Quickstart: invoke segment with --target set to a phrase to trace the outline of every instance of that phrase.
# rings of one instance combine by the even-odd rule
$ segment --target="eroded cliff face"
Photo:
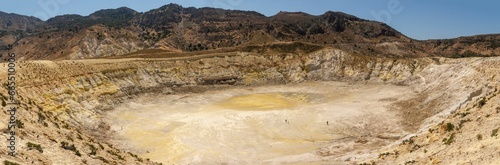
[[[402,59],[374,58],[350,54],[334,49],[325,49],[308,54],[296,54],[264,55],[236,52],[232,53],[203,55],[181,58],[159,59],[131,59],[109,60],[104,59],[73,61],[25,61],[18,63],[18,89],[22,108],[18,114],[25,127],[20,130],[20,146],[18,150],[22,155],[29,155],[29,160],[19,156],[13,160],[21,162],[39,161],[52,164],[74,163],[73,159],[92,164],[106,162],[128,163],[133,162],[146,161],[113,148],[104,142],[109,126],[101,118],[102,112],[111,109],[116,105],[145,93],[168,94],[177,91],[196,91],[196,87],[211,87],[229,85],[256,85],[298,83],[305,81],[328,81],[332,80],[349,81],[375,81],[413,86],[421,95],[418,101],[403,102],[394,109],[403,109],[400,114],[414,120],[410,123],[405,123],[410,131],[417,131],[422,126],[427,127],[441,121],[451,113],[472,101],[491,92],[498,84],[492,83],[493,79],[497,80],[496,72],[493,77],[487,77],[486,69],[480,69],[484,63],[498,63],[499,59],[491,58],[486,61],[479,59],[468,60],[432,59],[423,58],[415,59]],[[24,144],[28,142],[35,142],[44,146],[43,154],[28,148]],[[62,142],[76,145],[76,151],[61,146]],[[7,68],[4,62],[0,71],[4,81]],[[0,152],[6,152],[5,147],[1,147]],[[0,93],[7,93],[3,87]],[[416,113],[418,118],[412,119]],[[2,115],[2,120],[8,120]],[[79,150],[80,156],[75,152]],[[1,130],[7,130],[2,126]]]
[[[426,79],[419,88],[422,93],[428,93],[427,99],[416,99],[414,103],[410,101],[406,104],[421,104],[403,111],[411,116],[419,117],[418,113],[431,113],[420,127],[419,131],[409,135],[402,141],[398,141],[390,147],[379,149],[377,158],[365,162],[369,164],[403,164],[407,163],[420,164],[500,164],[499,154],[500,146],[498,133],[500,122],[500,58],[469,58],[468,59],[448,60],[441,65],[431,66],[420,74]]]
[[[22,97],[30,98],[47,111],[68,113],[67,120],[76,119],[74,124],[80,125],[86,128],[97,128],[98,111],[111,108],[113,104],[119,103],[138,94],[162,91],[168,93],[171,88],[186,86],[231,84],[244,85],[263,85],[273,83],[279,84],[288,83],[298,83],[308,80],[328,81],[332,80],[355,81],[366,80],[402,83],[419,72],[433,62],[427,59],[399,60],[363,57],[347,54],[339,50],[325,49],[306,55],[285,54],[281,55],[261,55],[246,53],[232,53],[209,58],[195,57],[176,59],[142,59],[108,60],[60,61],[56,62],[44,61],[25,62],[20,64],[19,80],[20,84],[19,91]]]

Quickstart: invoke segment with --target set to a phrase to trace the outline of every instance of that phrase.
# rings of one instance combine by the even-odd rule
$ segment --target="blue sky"
[[[44,20],[55,15],[72,14],[88,15],[100,9],[118,8],[124,6],[143,12],[160,7],[169,3],[176,3],[186,7],[215,7],[220,8],[257,11],[265,15],[270,16],[275,14],[280,11],[301,11],[316,15],[320,15],[327,11],[339,11],[354,15],[364,19],[375,20],[386,23],[408,36],[417,39],[427,39],[450,38],[481,34],[500,33],[500,1],[490,0],[480,0],[476,1],[466,0],[320,0],[312,2],[311,0],[220,0],[145,0],[141,1],[135,0],[62,0],[21,0],[17,1],[0,1],[0,11],[38,17]]]

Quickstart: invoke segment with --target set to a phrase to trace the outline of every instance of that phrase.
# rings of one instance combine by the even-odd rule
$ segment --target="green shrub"
[[[43,123],[44,122],[46,118],[41,112],[37,112],[38,120],[39,122]]]
[[[404,163],[405,165],[417,163],[416,162],[415,160],[409,160],[411,161],[407,161]]]
[[[452,133],[449,138],[444,138],[443,140],[444,144],[449,145],[454,142],[454,139],[455,133]]]
[[[70,129],[70,126],[68,124],[64,124],[62,127],[66,129]]]
[[[5,107],[7,105],[4,99],[2,97],[2,106]]]
[[[26,144],[29,149],[33,149],[37,150],[41,153],[43,153],[43,150],[40,144],[36,144],[29,142]]]
[[[106,151],[112,155],[116,156],[118,159],[123,160],[125,159],[120,155],[114,151],[110,150]]]
[[[469,119],[466,119],[468,120],[460,120],[459,124],[457,125],[459,125],[458,129],[462,128],[464,123],[470,122],[473,120]]]
[[[453,124],[449,123],[447,123],[446,128],[446,129],[448,132],[453,131],[453,130],[455,126]]]
[[[83,136],[82,138],[81,134],[77,134],[77,137],[79,140],[83,140]]]
[[[485,98],[483,97],[478,103],[478,107],[480,108],[484,106],[486,103],[487,102]]]
[[[387,152],[384,153],[380,153],[378,157],[379,158],[386,156],[389,156],[391,154]]]
[[[98,150],[95,146],[91,144],[87,144],[89,147],[91,151],[89,154],[90,155],[96,155],[97,154],[97,150]]]
[[[107,164],[110,162],[104,158],[100,156],[99,156],[96,158]]]
[[[412,139],[416,136],[412,136],[414,137],[411,137],[408,139],[403,140],[402,143],[403,145],[408,144],[414,144],[414,140]]]
[[[24,123],[21,121],[17,119],[16,119],[15,123],[16,122],[17,127],[21,129],[22,128],[24,128]]]
[[[9,160],[5,160],[3,163],[5,164],[3,165],[20,165],[20,164],[8,161]]]
[[[69,145],[69,143],[63,141],[62,143],[61,141],[61,148],[65,149],[66,150],[76,151],[76,146],[75,148],[74,144]]]
[[[138,162],[143,162],[143,159],[138,157],[139,156],[132,153],[128,152],[132,157],[136,158],[136,160],[140,161]]]
[[[98,144],[101,149],[104,149],[104,146],[99,143]]]
[[[477,134],[476,136],[478,140],[482,140],[482,138],[483,138],[481,134]]]
[[[81,157],[81,153],[77,150],[75,153],[75,155],[79,156],[80,157]]]
[[[491,137],[497,136],[499,128],[498,130],[498,128],[493,130],[492,129]]]

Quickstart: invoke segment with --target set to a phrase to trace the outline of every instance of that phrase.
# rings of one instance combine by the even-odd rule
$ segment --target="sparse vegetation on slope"
[[[255,12],[217,9],[211,8],[187,8],[174,4],[170,4],[144,13],[140,13],[125,7],[114,9],[101,10],[87,16],[73,15],[67,15],[57,16],[46,21],[33,21],[28,28],[17,26],[4,30],[0,29],[0,53],[13,52],[24,59],[75,59],[120,56],[140,50],[150,49],[179,52],[191,52],[222,49],[220,48],[252,49],[252,47],[269,44],[277,46],[276,42],[292,42],[329,47],[338,48],[351,53],[383,57],[420,57],[431,56],[464,57],[495,56],[500,54],[497,41],[498,35],[485,35],[446,40],[417,41],[409,38],[385,24],[358,18],[344,13],[328,11],[321,15],[316,16],[305,13],[282,12],[270,17]],[[1,19],[10,19],[10,15],[0,15]],[[286,52],[290,50],[281,50]]]

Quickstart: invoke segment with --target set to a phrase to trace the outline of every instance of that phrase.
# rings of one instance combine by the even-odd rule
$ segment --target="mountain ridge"
[[[440,42],[452,44],[443,46],[438,41],[432,40],[419,41],[408,37],[384,23],[363,19],[341,12],[328,11],[320,15],[313,15],[302,12],[280,12],[272,16],[266,16],[260,13],[253,11],[229,10],[206,7],[202,8],[186,7],[175,4],[169,4],[144,12],[138,12],[127,7],[99,10],[87,16],[75,15],[63,15],[54,17],[45,21],[32,23],[30,31],[21,28],[22,22],[15,26],[20,29],[9,30],[19,32],[13,33],[5,29],[0,37],[0,53],[13,52],[19,54],[22,60],[53,59],[79,59],[118,56],[141,50],[156,49],[178,52],[188,52],[206,50],[214,50],[224,48],[239,48],[252,45],[272,44],[278,42],[303,42],[341,49],[354,53],[373,56],[390,57],[417,57],[436,56],[455,57],[478,56],[488,56],[500,54],[500,50],[487,45],[494,45],[491,37],[485,37],[478,39],[481,43],[470,44],[470,42],[454,41],[463,39],[450,39],[454,42],[444,40]],[[464,50],[452,49],[448,47],[460,47]],[[5,16],[0,16],[0,20],[5,20]]]

